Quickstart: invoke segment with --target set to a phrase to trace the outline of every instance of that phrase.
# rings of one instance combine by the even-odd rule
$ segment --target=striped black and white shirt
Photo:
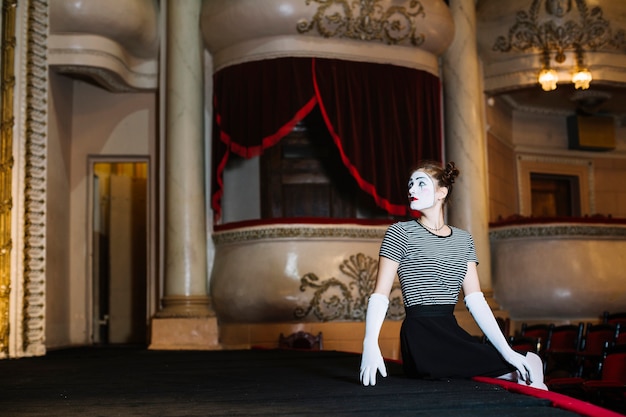
[[[456,304],[463,280],[466,274],[468,262],[478,262],[472,237],[467,231],[450,226],[451,234],[447,236],[437,236],[426,229],[416,221],[407,221],[393,224],[387,230],[380,248],[379,255],[399,263],[398,273],[405,306],[447,304]]]

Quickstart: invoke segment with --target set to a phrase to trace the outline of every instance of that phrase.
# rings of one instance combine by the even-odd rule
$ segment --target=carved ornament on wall
[[[613,33],[610,26],[610,22],[603,17],[603,12],[600,6],[589,7],[586,0],[533,0],[528,11],[523,10],[516,12],[516,21],[510,28],[507,36],[498,36],[493,47],[493,51],[508,52],[515,50],[524,52],[535,49],[541,52],[553,52],[555,61],[561,63],[565,61],[565,51],[576,51],[582,49],[594,50],[603,47],[610,47],[622,50],[626,45],[626,34],[622,29]],[[541,4],[545,2],[545,15],[542,11]]]
[[[298,33],[305,33],[317,28],[318,34],[327,38],[336,37],[367,41],[380,41],[389,44],[399,44],[408,40],[412,46],[418,46],[422,44],[425,38],[423,33],[418,33],[416,17],[426,18],[424,8],[419,0],[408,0],[406,6],[392,6],[386,8],[381,4],[382,0],[306,0],[307,6],[314,2],[319,4],[317,11],[310,22],[304,19],[300,20],[297,25]]]
[[[32,0],[23,4],[15,0],[3,2],[1,30],[2,60],[0,79],[2,101],[0,127],[0,358],[40,355],[45,354],[45,293],[46,189],[47,167],[46,161],[48,92],[47,40],[48,26],[48,0]],[[24,63],[17,65],[17,45],[24,41]],[[24,120],[18,121],[14,109],[18,97]],[[15,157],[19,153],[23,158],[23,167],[19,170],[14,169]],[[12,238],[13,233],[21,234],[23,245],[14,245]],[[15,306],[10,306],[12,292],[17,293]],[[26,6],[27,15],[18,12],[18,7]],[[18,191],[14,191],[12,185],[15,180],[19,183]],[[17,30],[23,23],[25,27],[23,33]],[[11,222],[13,216],[20,218],[19,222]],[[11,317],[10,311],[16,311],[15,318]],[[20,128],[24,130],[21,135],[16,135]]]
[[[374,289],[378,265],[378,261],[366,255],[359,253],[343,261],[339,268],[342,273],[352,280],[347,284],[334,277],[324,280],[320,280],[315,273],[307,273],[301,279],[300,290],[304,292],[311,288],[315,290],[307,308],[297,307],[294,312],[294,318],[301,319],[312,313],[319,320],[324,322],[338,320],[364,321],[369,297]],[[387,318],[391,320],[402,320],[405,315],[399,284],[396,282],[392,288]]]

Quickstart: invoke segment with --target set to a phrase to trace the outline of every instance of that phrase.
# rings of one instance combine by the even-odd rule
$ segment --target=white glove
[[[507,342],[491,310],[486,301],[482,292],[475,292],[466,296],[464,300],[467,307],[476,322],[485,335],[506,361],[515,367],[518,371],[522,380],[529,385],[536,379],[531,366],[526,357],[514,351]]]
[[[366,316],[365,338],[364,336],[362,359],[360,369],[360,380],[364,386],[375,385],[377,371],[379,371],[383,377],[387,376],[386,367],[378,343],[379,334],[388,308],[389,302],[388,298],[381,294],[375,293],[370,296]]]

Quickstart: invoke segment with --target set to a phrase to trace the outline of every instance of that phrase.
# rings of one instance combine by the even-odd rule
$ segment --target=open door
[[[94,295],[94,315],[93,338],[95,344],[147,344],[148,325],[148,243],[147,239],[148,209],[148,171],[147,162],[96,162],[94,166],[94,189],[93,238],[93,251],[92,271]]]

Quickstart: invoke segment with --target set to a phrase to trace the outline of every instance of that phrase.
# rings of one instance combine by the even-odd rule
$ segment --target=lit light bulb
[[[545,68],[540,71],[538,78],[538,82],[541,84],[543,91],[551,91],[557,89],[558,76],[555,70],[549,68]]]
[[[590,83],[592,80],[592,76],[589,70],[585,68],[579,70],[572,76],[572,81],[575,85],[575,89],[582,89],[584,90],[589,88]]]

